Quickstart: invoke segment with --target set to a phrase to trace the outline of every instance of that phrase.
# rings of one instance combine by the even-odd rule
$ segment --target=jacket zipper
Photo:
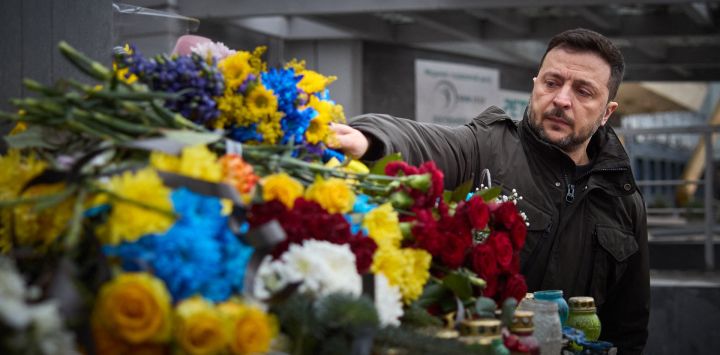
[[[566,193],[565,200],[568,204],[572,203],[575,197],[575,185],[570,183],[567,174],[564,175],[564,176],[566,184]]]

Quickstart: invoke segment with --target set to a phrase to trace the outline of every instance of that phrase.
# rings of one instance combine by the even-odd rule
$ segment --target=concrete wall
[[[57,43],[61,40],[65,40],[77,49],[106,64],[110,63],[112,20],[112,0],[1,0],[0,5],[0,57],[4,61],[0,67],[0,110],[12,110],[9,99],[29,95],[20,82],[25,78],[31,78],[43,83],[51,83],[62,77],[85,77],[72,67],[62,56],[57,49]],[[4,134],[8,127],[0,125],[0,133]]]
[[[427,59],[495,68],[500,70],[500,89],[530,92],[534,71],[464,56],[399,46],[390,44],[373,42],[364,42],[363,51],[363,112],[385,113],[400,117],[411,118],[415,115],[415,59]]]
[[[715,280],[711,282],[693,281],[695,282],[681,281],[687,279],[687,275],[678,274],[669,280],[661,277],[654,278],[651,290],[651,312],[649,328],[649,337],[646,349],[646,354],[657,355],[698,354],[717,354],[720,347],[720,302],[720,284],[717,280],[717,275],[714,276]]]

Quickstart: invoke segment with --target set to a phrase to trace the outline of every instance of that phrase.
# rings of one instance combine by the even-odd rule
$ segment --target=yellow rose
[[[304,188],[302,184],[285,173],[279,173],[270,175],[263,179],[261,183],[262,187],[263,199],[266,201],[277,199],[290,209],[294,206],[294,203],[297,198],[302,196]]]
[[[376,242],[379,247],[399,247],[402,239],[402,234],[399,225],[397,212],[392,207],[391,203],[386,203],[367,213],[363,220],[363,225],[368,231],[369,236]]]
[[[305,196],[306,199],[317,202],[326,210],[331,213],[345,213],[351,211],[355,202],[356,196],[344,180],[336,178],[331,178],[325,181],[322,177],[318,177],[314,183],[308,187]]]
[[[222,304],[218,305],[218,310],[222,313],[226,320],[227,331],[229,335],[230,349],[231,353],[236,354],[245,354],[266,353],[270,348],[271,341],[277,335],[277,325],[274,318],[257,308],[243,305],[235,301],[229,301]]]
[[[104,285],[98,295],[93,314],[93,318],[97,326],[117,335],[122,341],[137,344],[148,342],[164,342],[168,340],[171,334],[170,309],[171,305],[171,298],[162,281],[146,273],[124,273]]]
[[[176,318],[175,338],[186,353],[194,355],[203,354],[216,354],[221,352],[227,344],[227,336],[220,314],[211,303],[201,297],[197,296],[186,300],[178,304],[175,311]]]
[[[130,354],[135,355],[170,355],[170,347],[166,344],[150,343],[150,342],[135,344],[128,343],[118,338],[114,331],[110,329],[106,329],[101,323],[93,319],[92,326],[92,331],[95,349],[95,353],[101,355],[126,355]],[[80,353],[87,353],[86,350]]]

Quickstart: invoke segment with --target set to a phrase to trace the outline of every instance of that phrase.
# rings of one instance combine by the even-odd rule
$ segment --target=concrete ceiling
[[[242,27],[288,40],[351,38],[385,42],[455,53],[502,62],[528,68],[535,68],[550,37],[566,29],[584,27],[606,34],[622,49],[628,65],[625,79],[631,81],[720,81],[720,1],[658,0],[361,0],[177,0],[178,13],[202,20]]]

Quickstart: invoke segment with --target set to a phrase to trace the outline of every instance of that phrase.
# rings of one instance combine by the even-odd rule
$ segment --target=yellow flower
[[[280,122],[285,113],[279,112],[275,112],[275,113],[261,117],[257,127],[257,131],[261,134],[263,138],[263,142],[269,144],[273,144],[277,143],[278,139],[283,136],[282,127]]]
[[[129,68],[118,69],[117,63],[113,61],[113,69],[118,80],[124,81],[128,84],[131,84],[137,81],[138,79],[136,75],[132,74],[128,76]],[[126,44],[123,49],[127,55],[132,55],[132,50],[128,44]]]
[[[213,153],[204,145],[196,145],[183,148],[180,158],[160,152],[152,152],[150,159],[151,165],[157,169],[211,182],[220,182],[222,179],[222,167],[218,160],[217,156]]]
[[[227,89],[234,92],[246,80],[248,76],[252,72],[252,68],[250,64],[251,54],[246,51],[237,51],[236,53],[225,58],[218,63],[218,67],[225,79],[225,84]]]
[[[289,209],[293,207],[295,200],[303,195],[303,191],[304,189],[302,184],[284,172],[268,176],[261,181],[263,196],[264,201],[269,201],[277,199],[285,205]]]
[[[306,70],[308,69],[298,72],[298,74],[304,76],[298,84],[298,87],[307,93],[310,94],[321,92],[326,89],[328,85],[337,80],[337,76],[325,76],[312,70]]]
[[[390,284],[398,287],[403,297],[404,302],[408,304],[418,298],[422,293],[423,288],[430,276],[429,271],[431,259],[431,255],[424,250],[408,248],[400,249],[392,247],[380,247],[375,253],[371,270],[374,273],[381,273],[385,275]]]
[[[27,124],[24,122],[18,122],[14,127],[9,133],[9,135],[13,135],[21,133],[27,130]]]
[[[35,204],[25,204],[14,207],[14,217],[15,237],[18,244],[45,247],[49,246],[66,228],[72,216],[73,209],[75,198],[68,198],[57,205],[38,211]],[[21,197],[40,196],[59,193],[65,190],[65,183],[55,183],[57,184],[36,185],[26,190]]]
[[[66,227],[71,216],[74,200],[69,198],[59,204],[37,211],[34,204],[26,204],[15,206],[11,208],[0,208],[0,251],[7,251],[11,246],[13,240],[22,245],[34,245],[47,246],[53,242]],[[22,197],[32,197],[59,193],[65,188],[64,184],[50,184],[36,185],[22,192],[23,187],[33,178],[42,173],[46,166],[46,162],[36,159],[34,155],[23,156],[21,152],[15,149],[10,149],[5,156],[0,156],[0,200],[10,200]]]
[[[233,123],[241,126],[245,126],[255,122],[249,113],[248,109],[245,105],[243,96],[235,93],[234,91],[226,90],[225,95],[217,98],[216,97],[219,110],[220,110],[220,115],[213,123],[214,128],[224,128]]]
[[[123,241],[134,241],[146,234],[153,233],[163,233],[172,225],[173,221],[172,217],[157,211],[139,206],[130,202],[114,199],[112,203],[112,210],[107,222],[98,228],[97,234],[104,243],[117,244]],[[135,173],[129,171],[117,176],[112,177],[107,185],[107,189],[125,199],[140,202],[160,210],[172,212],[172,203],[170,197],[171,190],[164,186],[156,172],[150,168],[146,168]]]
[[[277,335],[277,323],[274,318],[257,308],[243,305],[235,301],[229,301],[217,306],[220,312],[224,315],[229,336],[230,348],[232,354],[248,354],[265,353],[269,350],[272,339]]]
[[[209,354],[216,354],[221,352],[227,346],[227,333],[223,325],[223,320],[219,311],[209,302],[201,297],[197,296],[185,300],[178,304],[175,311],[176,316],[174,337],[185,352],[192,355]]]
[[[139,344],[148,342],[161,343],[169,340],[171,333],[171,321],[170,317],[171,299],[169,294],[162,281],[146,273],[126,273],[121,274],[101,287],[93,312],[92,321],[99,332],[106,330],[111,332],[124,342]]]
[[[369,236],[376,242],[379,247],[393,247],[398,248],[402,239],[402,233],[399,226],[399,222],[397,213],[392,207],[391,203],[385,203],[367,213],[363,220],[363,225],[368,231]]]
[[[342,179],[336,178],[332,178],[325,180],[321,177],[317,177],[315,182],[309,186],[305,194],[306,199],[317,202],[326,210],[331,213],[345,213],[351,211],[355,202],[355,195],[347,183]]]
[[[257,84],[246,97],[246,104],[250,114],[254,117],[261,117],[275,113],[278,108],[278,102],[272,90],[267,89],[263,84]]]
[[[149,342],[135,344],[129,343],[120,339],[114,330],[105,328],[101,323],[94,319],[91,326],[96,354],[107,355],[126,355],[130,354],[137,355],[170,355],[169,345]]]
[[[252,68],[252,74],[258,75],[262,72],[267,71],[267,63],[264,62],[261,57],[266,52],[267,48],[266,46],[257,46],[254,50],[249,60],[250,67]]]

